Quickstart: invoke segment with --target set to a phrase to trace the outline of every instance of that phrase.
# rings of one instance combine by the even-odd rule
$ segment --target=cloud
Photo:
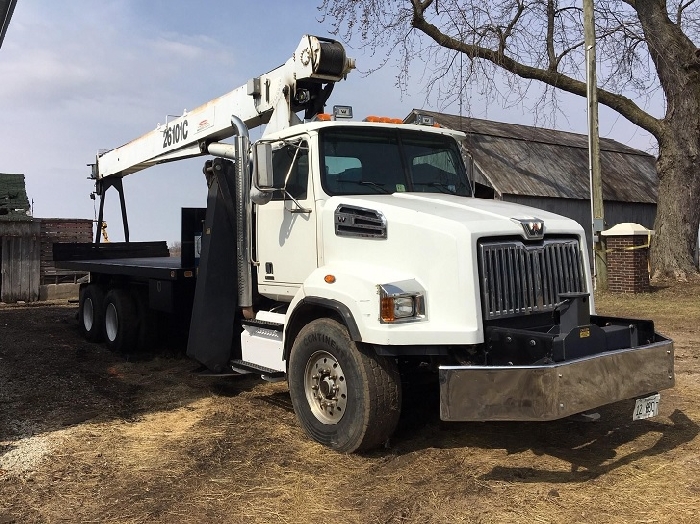
[[[223,85],[230,76],[234,58],[225,44],[206,35],[177,33],[159,25],[148,25],[132,7],[141,3],[100,2],[61,2],[19,3],[0,56],[0,104],[4,107],[0,159],[0,171],[25,173],[30,198],[34,200],[36,216],[93,218],[93,202],[87,198],[92,189],[86,164],[93,161],[98,149],[116,147],[150,130],[169,113],[179,113],[231,89]],[[182,166],[178,163],[154,170],[153,177],[129,177],[126,189],[130,218],[134,224],[146,224],[153,230],[132,226],[132,238],[139,240],[158,238],[173,240],[178,237],[179,205],[205,205],[206,185],[201,178],[201,167]],[[108,220],[119,236],[120,219],[116,193],[107,198]],[[225,69],[226,73],[213,76],[210,72]]]
[[[171,33],[136,34],[126,19],[116,24],[112,24],[103,30],[79,24],[77,28],[61,20],[49,25],[42,22],[26,22],[20,25],[13,34],[12,45],[4,48],[0,68],[0,98],[5,104],[15,108],[54,110],[75,101],[88,100],[121,100],[128,104],[143,107],[143,101],[151,98],[161,100],[161,108],[170,98],[176,99],[189,87],[201,86],[201,78],[207,76],[205,68],[215,67],[223,61],[230,66],[234,61],[223,45],[206,36],[185,36]]]

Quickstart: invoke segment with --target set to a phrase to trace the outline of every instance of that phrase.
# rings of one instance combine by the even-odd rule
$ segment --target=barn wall
[[[583,227],[586,234],[590,258],[592,252],[591,213],[590,200],[567,199],[547,198],[505,194],[503,200],[521,204],[549,211],[573,219]],[[605,201],[604,206],[605,230],[617,224],[629,222],[641,224],[649,229],[653,229],[657,205],[645,203],[637,203],[610,201]]]
[[[7,302],[25,301],[29,302],[39,300],[39,261],[40,257],[39,238],[39,222],[0,223],[0,301]]]

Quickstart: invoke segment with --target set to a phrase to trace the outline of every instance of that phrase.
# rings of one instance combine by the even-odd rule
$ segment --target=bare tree
[[[539,81],[544,88],[534,109],[538,111],[557,101],[557,89],[586,97],[582,4],[575,0],[358,0],[324,0],[319,8],[324,18],[332,22],[334,30],[348,40],[359,37],[364,47],[390,49],[381,66],[397,55],[399,63],[398,84],[405,88],[413,61],[423,61],[425,71],[424,82],[429,93],[446,104],[458,100],[470,82],[491,100],[518,104],[532,81]],[[695,0],[596,0],[595,10],[599,74],[598,100],[655,137],[658,144],[657,169],[660,181],[654,240],[650,257],[654,278],[672,277],[681,280],[699,276],[692,260],[700,218],[700,178],[696,164],[700,150],[700,53],[694,43],[700,35],[700,10]],[[660,88],[665,105],[656,117],[644,108],[651,95]],[[494,80],[496,71],[507,72],[507,92],[501,92]]]

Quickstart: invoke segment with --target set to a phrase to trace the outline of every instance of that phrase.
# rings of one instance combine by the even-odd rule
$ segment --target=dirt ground
[[[598,296],[598,313],[654,318],[658,330],[674,338],[676,347],[676,388],[663,391],[659,417],[632,423],[633,400],[600,408],[601,420],[591,423],[571,419],[547,423],[443,423],[439,421],[436,395],[420,391],[409,393],[398,432],[386,448],[364,455],[339,455],[308,440],[297,425],[285,383],[269,384],[249,377],[211,378],[192,372],[198,366],[175,350],[141,355],[117,355],[79,338],[75,304],[0,305],[0,524],[71,522],[167,523],[178,522],[288,523],[311,522],[400,524],[434,522],[700,523],[700,285],[659,289],[645,296]]]

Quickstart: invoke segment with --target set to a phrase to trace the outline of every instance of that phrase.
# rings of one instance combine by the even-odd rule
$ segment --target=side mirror
[[[272,153],[272,145],[269,143],[255,143],[253,150],[253,155],[254,176],[255,186],[259,189],[273,189],[274,185],[273,180]]]

